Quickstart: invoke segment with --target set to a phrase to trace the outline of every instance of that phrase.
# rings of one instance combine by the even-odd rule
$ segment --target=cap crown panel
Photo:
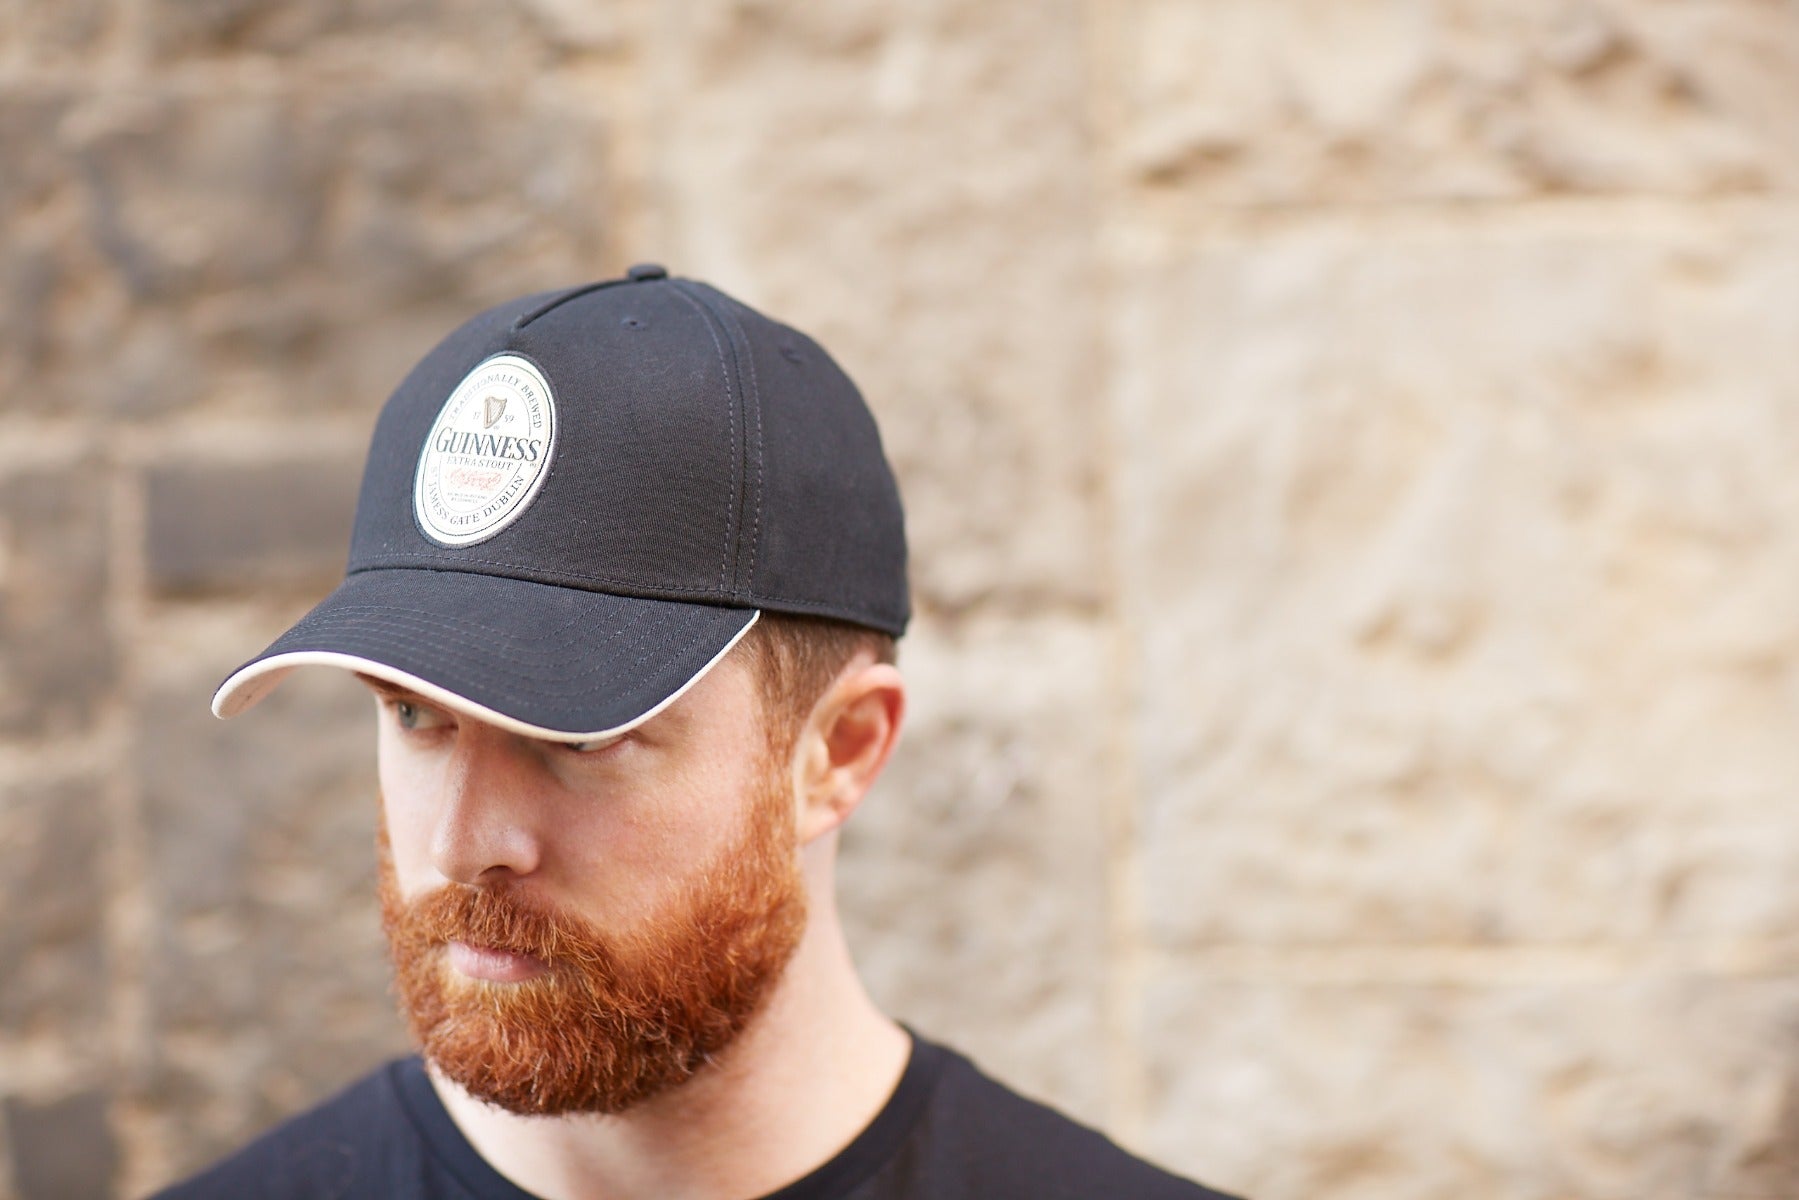
[[[751,590],[763,607],[870,622],[878,617],[884,628],[898,634],[909,617],[903,513],[897,489],[886,467],[878,430],[855,385],[823,348],[805,335],[720,295],[749,334],[750,366],[758,388],[761,433],[761,510],[780,516],[760,522]]]
[[[364,491],[351,567],[416,566],[506,574],[595,590],[689,599],[724,599],[728,590],[729,532],[735,517],[740,430],[721,357],[692,351],[715,340],[703,316],[665,288],[634,286],[585,290],[552,307],[521,302],[484,314],[448,338],[402,383],[377,426]],[[413,519],[410,474],[438,409],[468,371],[493,353],[519,353],[536,364],[548,381],[557,415],[557,444],[541,490],[516,520],[489,539],[463,547],[444,547],[425,537]]]

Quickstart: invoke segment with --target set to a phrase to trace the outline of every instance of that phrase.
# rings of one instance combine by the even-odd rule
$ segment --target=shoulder
[[[255,1197],[267,1200],[384,1195],[397,1176],[406,1174],[402,1160],[416,1156],[417,1139],[399,1095],[398,1076],[409,1062],[403,1059],[383,1066],[318,1106],[279,1125],[206,1170],[157,1194],[150,1200],[219,1200]]]
[[[1134,1200],[1227,1200],[1231,1198],[1174,1175],[1124,1151],[1104,1135],[991,1079],[963,1056],[943,1047],[933,1049],[943,1057],[939,1080],[922,1121],[923,1145],[932,1146],[944,1169],[953,1170],[972,1196],[1070,1200],[1129,1195]]]

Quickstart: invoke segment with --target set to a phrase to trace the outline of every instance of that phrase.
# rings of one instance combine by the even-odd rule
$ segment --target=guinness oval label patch
[[[414,488],[415,515],[421,530],[434,541],[445,546],[467,546],[495,535],[524,512],[534,498],[547,473],[555,441],[555,410],[548,382],[533,364],[516,355],[500,354],[481,362],[454,390],[436,418],[419,459]]]

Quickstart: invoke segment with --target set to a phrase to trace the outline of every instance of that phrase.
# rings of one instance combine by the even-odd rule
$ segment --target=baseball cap
[[[429,351],[386,402],[371,438],[343,583],[269,647],[228,676],[213,695],[214,714],[228,718],[253,706],[296,666],[329,664],[381,678],[524,735],[571,742],[617,735],[656,715],[718,662],[765,611],[834,618],[900,636],[910,616],[902,506],[873,418],[852,381],[813,340],[704,284],[643,263],[619,279],[522,297],[477,315]]]

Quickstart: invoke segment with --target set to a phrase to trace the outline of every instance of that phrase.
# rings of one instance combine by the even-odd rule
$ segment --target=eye
[[[401,729],[414,732],[426,731],[448,725],[448,718],[443,711],[414,699],[394,697],[388,702],[396,723]]]
[[[621,744],[625,739],[624,735],[616,735],[610,737],[591,739],[577,742],[565,743],[566,748],[572,752],[585,755],[600,754]]]

